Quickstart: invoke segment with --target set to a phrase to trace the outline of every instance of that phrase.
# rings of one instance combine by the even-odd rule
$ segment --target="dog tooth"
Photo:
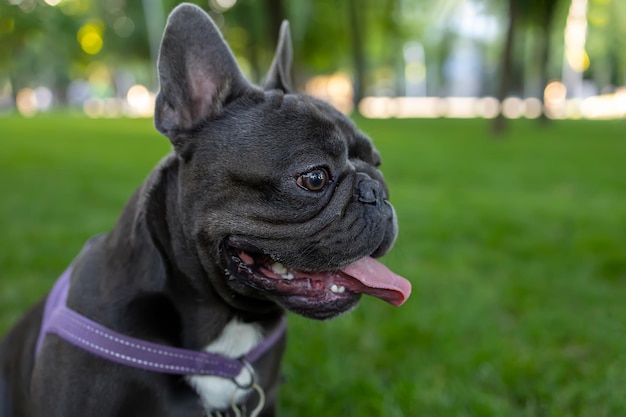
[[[345,287],[343,286],[339,286],[335,284],[333,284],[330,288],[331,292],[336,293],[344,293],[345,291]]]
[[[274,262],[271,267],[272,267],[272,270],[276,273],[282,275],[286,274],[288,270],[287,269],[284,265],[278,262]]]
[[[274,262],[272,265],[272,271],[273,271],[280,275],[283,275],[287,273],[287,268],[285,268],[285,265],[284,265],[279,262]]]
[[[283,279],[290,280],[294,279],[294,275],[292,273],[289,273],[285,274],[281,274],[281,276]]]

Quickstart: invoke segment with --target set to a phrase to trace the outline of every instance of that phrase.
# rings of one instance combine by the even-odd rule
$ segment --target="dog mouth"
[[[312,272],[289,268],[263,252],[250,247],[242,248],[227,246],[226,255],[229,274],[236,279],[285,305],[289,309],[302,314],[319,316],[321,311],[330,309],[340,311],[346,311],[355,305],[362,294],[370,295],[396,306],[402,305],[411,293],[411,285],[407,280],[392,272],[384,265],[370,257],[364,257],[342,268],[334,270]],[[309,313],[318,310],[313,314]]]

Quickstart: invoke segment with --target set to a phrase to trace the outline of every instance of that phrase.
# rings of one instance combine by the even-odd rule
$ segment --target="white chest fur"
[[[225,327],[219,337],[205,348],[207,352],[219,354],[231,358],[237,358],[246,354],[259,344],[262,338],[260,326],[250,323],[243,323],[236,319],[232,319]],[[209,376],[192,376],[186,378],[189,384],[193,387],[200,397],[205,408],[209,412],[214,410],[225,409],[229,407],[234,396],[235,402],[240,403],[250,391],[239,389],[233,381],[224,378]],[[249,380],[248,371],[244,368],[236,379],[244,383]]]

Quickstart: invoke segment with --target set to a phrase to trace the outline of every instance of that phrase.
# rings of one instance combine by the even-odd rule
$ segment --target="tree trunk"
[[[549,59],[552,51],[550,39],[553,23],[554,13],[558,0],[556,0],[548,3],[545,13],[545,21],[543,27],[540,61],[541,75],[541,85],[544,90],[549,81]],[[543,91],[542,90],[540,97],[543,110],[539,119],[540,123],[544,125],[548,123],[550,119],[547,116],[545,110],[545,104]]]
[[[283,21],[286,17],[282,0],[265,0],[263,1],[266,17],[268,22],[268,26],[267,31],[270,45],[276,44],[279,35],[280,27]]]
[[[509,0],[508,27],[502,56],[500,76],[500,82],[497,97],[501,104],[509,92],[513,77],[513,57],[514,41],[518,18],[518,10],[516,0]],[[500,135],[506,130],[506,120],[501,111],[493,122],[492,129],[495,134]]]
[[[246,42],[246,54],[250,63],[250,80],[257,84],[262,84],[266,69],[269,68],[269,63],[262,63],[259,52],[265,43],[263,41],[267,35],[267,31],[260,23],[258,16],[265,11],[264,4],[262,5],[257,2],[245,2],[243,1],[238,3],[239,11],[241,11],[240,17],[242,26],[246,28],[248,32],[248,42]],[[269,45],[273,45],[269,48],[275,47],[277,39],[272,39]]]
[[[358,104],[361,100],[363,98],[365,86],[365,75],[366,69],[365,56],[363,48],[362,29],[361,20],[358,11],[359,7],[363,8],[363,5],[358,5],[356,0],[349,0],[349,25],[351,33],[353,69],[354,73],[354,81],[353,86],[354,90],[353,95],[353,102],[355,111],[358,111]]]
[[[13,106],[17,106],[17,94],[19,90],[18,82],[17,79],[14,74],[11,73],[9,76],[9,82],[11,86],[11,93]]]

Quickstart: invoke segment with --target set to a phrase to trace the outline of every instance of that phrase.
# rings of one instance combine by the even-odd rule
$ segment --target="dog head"
[[[170,139],[179,160],[179,192],[177,197],[183,231],[188,249],[197,253],[206,274],[193,279],[207,279],[225,301],[241,307],[241,299],[269,302],[308,317],[320,319],[331,318],[354,307],[363,293],[376,296],[396,305],[402,304],[410,292],[410,284],[373,259],[386,253],[393,245],[397,232],[396,214],[388,201],[388,191],[379,169],[380,157],[369,139],[355,127],[352,121],[328,104],[305,95],[292,92],[290,76],[291,46],[288,23],[283,24],[275,57],[263,88],[251,85],[243,76],[230,50],[208,15],[196,6],[185,4],[176,8],[170,15],[162,42],[158,66],[161,88],[156,101],[155,124],[158,130]]]

